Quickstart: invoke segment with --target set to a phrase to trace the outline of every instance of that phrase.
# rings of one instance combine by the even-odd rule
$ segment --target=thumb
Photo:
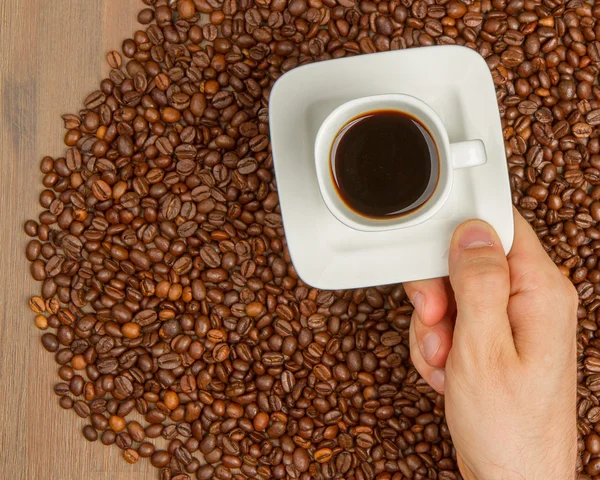
[[[510,279],[508,263],[500,240],[494,229],[488,223],[478,220],[471,220],[460,225],[456,230],[452,239],[449,256],[449,278],[455,294],[457,314],[454,343],[461,350],[461,343],[465,344],[476,356],[478,349],[482,355],[490,355],[490,341],[497,345],[514,345],[507,309],[510,292]]]

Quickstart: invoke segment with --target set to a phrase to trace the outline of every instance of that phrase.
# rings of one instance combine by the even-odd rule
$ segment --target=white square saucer
[[[283,221],[289,250],[296,272],[309,285],[323,289],[347,289],[444,276],[448,274],[447,256],[451,235],[458,224],[472,217],[488,221],[497,230],[506,252],[511,249],[513,237],[513,219],[509,181],[497,101],[491,75],[483,58],[469,48],[454,46],[435,46],[350,57],[302,66],[283,75],[275,84],[270,96],[270,128],[273,157]],[[451,143],[479,138],[484,142],[488,158],[486,165],[454,171],[454,184],[449,200],[433,218],[416,226],[380,232],[363,232],[348,227],[334,217],[324,203],[317,181],[314,159],[315,138],[322,121],[336,108],[351,99],[385,93],[404,93],[420,98],[433,108],[445,124]]]

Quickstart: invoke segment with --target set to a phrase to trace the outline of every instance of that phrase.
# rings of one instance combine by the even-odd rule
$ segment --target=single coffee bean
[[[125,450],[124,449],[123,456],[124,460],[129,464],[133,464],[137,463],[138,460],[140,455],[139,454],[136,450],[129,448]]]
[[[42,297],[38,296],[34,296],[33,298],[32,296],[29,302],[29,306],[32,312],[37,313],[42,313],[46,311],[46,303]]]
[[[314,452],[314,459],[319,463],[324,463],[329,461],[332,457],[332,453],[331,449],[327,448],[322,448]]]
[[[86,425],[83,429],[83,435],[85,439],[91,442],[95,442],[98,438],[98,434],[95,428],[94,428],[90,425]]]
[[[122,64],[122,60],[121,56],[118,52],[114,51],[110,51],[107,55],[107,61],[111,69],[116,69],[120,68]]]

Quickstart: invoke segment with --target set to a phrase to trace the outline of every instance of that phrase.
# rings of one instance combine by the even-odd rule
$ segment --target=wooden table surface
[[[37,217],[41,210],[37,198],[42,188],[39,162],[44,155],[59,156],[64,154],[62,113],[78,113],[87,94],[97,89],[101,79],[109,73],[105,58],[108,50],[119,49],[122,41],[140,27],[136,19],[137,13],[143,6],[141,0],[0,0],[0,400],[0,478],[8,480],[31,479],[49,480],[154,479],[158,474],[146,459],[132,466],[125,463],[118,447],[86,442],[81,433],[85,422],[72,411],[65,411],[60,408],[52,387],[58,379],[54,356],[43,349],[40,342],[41,333],[34,325],[34,314],[27,308],[28,297],[39,291],[40,286],[29,277],[29,264],[23,255],[28,238],[22,231],[25,220]]]

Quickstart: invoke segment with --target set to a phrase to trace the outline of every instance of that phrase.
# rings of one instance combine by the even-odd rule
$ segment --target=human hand
[[[574,479],[577,446],[576,425],[576,313],[578,301],[575,289],[548,257],[527,222],[515,211],[515,237],[511,252],[506,258],[499,238],[491,226],[481,221],[468,221],[457,227],[451,242],[449,260],[449,278],[406,283],[405,289],[415,307],[410,330],[411,358],[418,371],[433,388],[445,396],[447,422],[456,450],[460,470],[466,480],[522,479],[527,480]]]

